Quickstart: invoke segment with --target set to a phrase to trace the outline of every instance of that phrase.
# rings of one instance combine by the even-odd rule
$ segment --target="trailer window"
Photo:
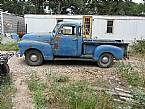
[[[113,33],[113,20],[108,20],[107,23],[107,33]]]

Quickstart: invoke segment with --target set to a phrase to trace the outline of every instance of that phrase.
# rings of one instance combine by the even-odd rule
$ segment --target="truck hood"
[[[47,34],[49,33],[27,33],[29,34],[25,34],[22,39],[23,40],[31,40],[43,42],[47,42],[51,40],[53,35],[51,34],[53,33]]]

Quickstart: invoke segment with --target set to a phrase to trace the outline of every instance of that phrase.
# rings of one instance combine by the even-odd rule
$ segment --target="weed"
[[[127,81],[129,85],[138,87],[139,86],[143,86],[144,84],[144,80],[142,74],[138,71],[133,68],[135,67],[132,67],[130,63],[125,64],[124,62],[119,62],[116,67],[116,70],[119,76],[120,74],[122,78]]]
[[[143,88],[139,87],[137,88],[133,88],[131,91],[133,95],[135,102],[136,100],[136,105],[133,106],[136,107],[140,109],[144,109],[145,107],[145,90]]]
[[[34,94],[33,98],[35,105],[36,103],[36,108],[39,109],[43,109],[45,106],[45,102],[44,89],[45,89],[44,84],[40,83],[38,80],[36,75],[34,74],[33,74],[28,82],[28,88],[29,88],[32,93],[33,91],[33,96]]]
[[[15,42],[9,42],[11,43],[4,44],[0,44],[0,51],[17,51],[18,49],[17,43]]]
[[[145,51],[145,40],[142,40],[135,42],[129,47],[131,48],[130,51],[133,56],[137,56],[135,55],[139,56],[144,57]]]
[[[93,90],[90,88],[90,84],[84,81],[77,81],[79,82],[71,83],[69,84],[64,86],[58,83],[52,84],[50,90],[47,92],[49,93],[48,96],[50,104],[58,102],[56,103],[60,104],[59,106],[65,107],[67,109],[113,109],[111,108],[112,106],[111,97],[109,96],[105,93],[100,93],[102,92],[97,93]]]
[[[1,81],[0,82],[0,109],[11,109],[13,105],[12,102],[12,95],[14,94],[15,90],[14,86],[11,84],[11,78],[9,75],[5,77],[0,77]]]
[[[143,65],[139,65],[138,63],[138,65],[133,67],[130,63],[119,62],[117,65],[116,70],[117,68],[117,72],[120,76],[121,75],[122,78],[127,81],[129,85],[131,85],[130,89],[133,96],[133,100],[134,100],[132,104],[132,102],[128,103],[127,102],[127,106],[130,106],[130,109],[144,109],[145,107],[145,89],[144,91],[145,83],[145,79],[144,75],[145,71],[144,72],[144,67]]]

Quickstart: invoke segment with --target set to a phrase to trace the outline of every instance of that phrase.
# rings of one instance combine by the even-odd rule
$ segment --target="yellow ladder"
[[[92,16],[83,16],[83,37],[89,39],[93,38],[92,37]]]

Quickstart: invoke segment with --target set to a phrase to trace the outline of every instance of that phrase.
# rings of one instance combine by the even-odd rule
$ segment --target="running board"
[[[93,62],[93,57],[90,55],[83,55],[80,57],[55,57],[54,60],[87,60],[91,61],[92,60]]]

